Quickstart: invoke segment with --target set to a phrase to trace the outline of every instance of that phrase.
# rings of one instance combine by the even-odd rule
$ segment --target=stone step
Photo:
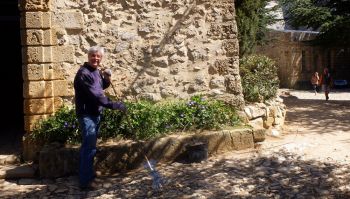
[[[20,157],[17,155],[12,154],[10,155],[0,155],[0,166],[3,165],[12,165],[19,164],[20,162]]]
[[[31,166],[33,165],[26,164],[22,164],[24,165],[17,165],[19,166],[13,165],[6,165],[0,166],[0,179],[9,179],[26,178],[31,178],[35,177],[35,169]]]

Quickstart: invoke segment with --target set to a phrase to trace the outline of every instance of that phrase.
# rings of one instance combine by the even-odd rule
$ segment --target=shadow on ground
[[[286,125],[295,126],[302,126],[311,132],[316,132],[321,134],[328,133],[332,133],[332,131],[342,131],[345,133],[350,131],[350,101],[342,100],[332,100],[328,101],[316,99],[299,99],[294,96],[290,96],[286,97],[282,97],[287,107]]]
[[[167,181],[161,192],[154,191],[151,187],[152,179],[146,170],[141,169],[127,174],[111,177],[101,177],[97,179],[101,187],[98,191],[88,192],[82,192],[77,188],[76,177],[72,177],[54,180],[49,183],[37,183],[44,185],[25,194],[16,192],[7,195],[8,198],[18,198],[22,197],[35,198],[40,198],[44,196],[48,196],[56,198],[350,198],[349,185],[350,178],[348,168],[337,164],[325,163],[317,161],[303,160],[299,157],[283,152],[278,152],[274,156],[268,157],[264,156],[247,159],[236,159],[227,156],[218,160],[210,159],[204,162],[195,164],[186,164],[174,163],[170,165],[160,165],[158,168],[163,179]]]
[[[305,160],[299,156],[281,151],[269,156],[263,156],[257,153],[252,157],[245,159],[238,159],[231,155],[227,155],[223,158],[217,158],[213,157],[201,163],[191,164],[174,163],[167,165],[157,165],[158,171],[166,182],[162,191],[158,192],[152,189],[152,178],[144,168],[113,176],[100,177],[96,179],[101,188],[96,191],[84,192],[79,190],[76,176],[49,180],[45,179],[41,180],[30,181],[26,193],[7,189],[0,186],[2,198],[42,198],[46,197],[59,198],[340,198],[350,198],[350,181],[349,166],[336,163],[327,163],[315,160]],[[346,133],[350,131],[350,101],[333,100],[327,101],[316,99],[299,99],[293,96],[283,96],[287,109],[286,124],[295,127],[302,127],[307,129],[302,132],[329,133],[342,131]],[[19,181],[7,181],[10,182],[24,184]],[[350,142],[347,138],[342,142]]]

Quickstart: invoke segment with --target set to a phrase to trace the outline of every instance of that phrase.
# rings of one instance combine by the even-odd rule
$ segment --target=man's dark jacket
[[[103,77],[99,70],[92,67],[87,63],[80,67],[77,73],[74,80],[75,97],[76,113],[78,115],[98,115],[102,113],[103,107],[114,109],[120,109],[125,105],[121,102],[114,102],[104,95],[104,90],[110,86],[111,82]]]

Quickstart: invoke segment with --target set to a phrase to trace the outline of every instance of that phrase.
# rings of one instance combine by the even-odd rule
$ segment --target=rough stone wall
[[[307,52],[307,65],[310,70],[310,75],[313,70],[313,66],[311,65],[313,62],[311,55],[313,48],[302,43],[302,41],[306,41],[314,38],[315,34],[298,32],[284,31],[271,31],[268,36],[272,41],[267,45],[262,47],[258,49],[258,52],[266,55],[276,61],[279,68],[278,73],[280,81],[280,85],[283,87],[288,87],[290,88],[295,86],[297,82],[301,79],[302,63],[302,52],[303,50]]]
[[[283,101],[283,99],[278,95],[276,98],[268,100],[263,103],[257,103],[246,105],[244,109],[244,115],[248,123],[255,129],[266,129],[266,134],[275,136],[280,134],[283,130],[284,123],[286,116],[287,110],[286,106]]]
[[[235,16],[234,4],[232,0],[21,0],[22,22],[23,67],[26,131],[32,130],[35,122],[50,115],[63,104],[68,104],[72,102],[74,93],[72,85],[74,76],[80,65],[87,60],[87,50],[94,45],[100,45],[106,48],[106,54],[102,62],[103,67],[109,67],[113,71],[112,82],[113,86],[107,90],[109,94],[128,99],[136,99],[145,98],[157,101],[168,98],[187,98],[192,95],[200,93],[224,100],[241,108],[244,104],[239,73],[239,65],[237,31]]]

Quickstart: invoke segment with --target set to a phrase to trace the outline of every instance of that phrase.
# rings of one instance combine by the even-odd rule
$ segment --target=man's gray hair
[[[103,57],[104,53],[104,48],[99,46],[94,46],[90,47],[88,52],[89,54],[98,53],[102,55]]]

